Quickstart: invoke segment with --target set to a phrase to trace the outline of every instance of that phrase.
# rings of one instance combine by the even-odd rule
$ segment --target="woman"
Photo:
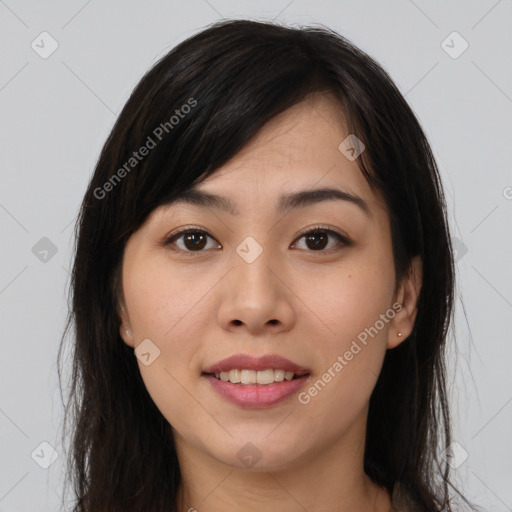
[[[452,443],[445,383],[444,348],[453,308],[454,268],[443,193],[433,155],[418,121],[385,71],[371,58],[335,32],[322,28],[290,28],[267,23],[232,19],[214,25],[176,46],[142,78],[122,111],[104,147],[86,193],[77,224],[77,243],[72,282],[73,305],[66,331],[73,320],[76,336],[70,401],[66,411],[74,432],[68,470],[74,483],[77,512],[198,511],[276,509],[282,511],[455,511],[448,465],[438,454]]]

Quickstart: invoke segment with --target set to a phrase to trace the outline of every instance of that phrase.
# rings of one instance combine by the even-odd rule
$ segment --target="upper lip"
[[[272,354],[257,357],[246,354],[236,354],[214,364],[203,370],[203,373],[213,374],[234,369],[247,369],[254,370],[279,369],[292,372],[298,375],[303,375],[310,372],[309,370],[281,356]]]

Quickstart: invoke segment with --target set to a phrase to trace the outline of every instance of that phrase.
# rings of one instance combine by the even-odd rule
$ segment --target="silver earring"
[[[397,336],[400,337],[402,336],[402,333],[400,332],[398,332]]]

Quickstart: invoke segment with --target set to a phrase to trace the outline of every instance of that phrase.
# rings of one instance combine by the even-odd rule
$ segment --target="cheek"
[[[138,360],[139,369],[146,388],[154,403],[169,423],[179,431],[193,431],[205,421],[205,429],[212,427],[204,416],[204,411],[191,395],[193,387],[192,376],[197,369],[193,365],[204,336],[198,331],[201,327],[197,322],[197,318],[203,318],[208,314],[205,310],[206,300],[201,300],[212,286],[207,275],[201,278],[183,273],[170,272],[170,265],[150,264],[127,267],[125,286],[125,296],[137,345],[147,338],[155,345],[158,355],[151,364],[147,366]]]
[[[207,293],[214,287],[218,277],[191,267],[187,269],[172,266],[161,258],[155,258],[154,261],[148,261],[143,265],[127,265],[124,277],[124,287],[126,300],[134,333],[141,339],[148,338],[153,338],[166,345],[181,345],[184,340],[184,333],[188,331],[195,317],[204,314]],[[188,339],[189,343],[194,340]]]
[[[161,411],[176,411],[180,415],[180,407],[191,399],[183,390],[189,387],[191,371],[197,371],[191,366],[204,336],[197,332],[197,317],[202,318],[207,314],[204,310],[206,301],[200,301],[211,286],[208,282],[208,277],[200,279],[170,271],[170,265],[152,264],[146,260],[146,265],[127,265],[124,277],[124,286],[125,298],[130,316],[130,321],[135,340],[135,346],[139,346],[143,340],[150,340],[149,349],[156,355],[149,366],[138,360],[139,369],[148,391]]]
[[[305,406],[308,413],[311,431],[323,432],[327,439],[334,438],[351,425],[355,418],[359,418],[367,405],[380,373],[386,350],[387,333],[389,324],[380,319],[387,313],[390,295],[377,287],[381,285],[385,289],[384,283],[378,283],[368,274],[353,274],[349,277],[336,283],[344,285],[341,289],[331,283],[328,295],[333,299],[328,301],[318,298],[317,307],[323,304],[319,314],[329,327],[318,341],[319,363],[317,373],[301,398],[301,403],[310,402]],[[386,320],[392,320],[390,314]]]
[[[379,319],[381,314],[385,314],[391,306],[394,284],[394,273],[391,260],[386,261],[386,258],[377,259],[361,254],[329,273],[324,271],[310,272],[295,285],[300,292],[307,307],[307,314],[312,316],[308,322],[313,322],[323,335],[328,344],[340,349],[349,341],[375,324]],[[379,322],[379,330],[386,331],[388,323],[383,327]]]
[[[309,394],[316,415],[325,415],[335,422],[339,422],[340,406],[349,418],[365,407],[377,380],[385,354],[388,328],[395,312],[391,307],[394,283],[393,259],[383,253],[378,257],[373,254],[366,253],[358,255],[328,275],[320,273],[310,274],[307,280],[310,292],[306,295],[305,282],[302,289],[310,319],[306,320],[312,338],[317,338],[320,365],[318,373]],[[334,408],[325,404],[337,404]]]

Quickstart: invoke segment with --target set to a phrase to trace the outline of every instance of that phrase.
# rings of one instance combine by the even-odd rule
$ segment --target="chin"
[[[210,452],[213,457],[223,463],[239,469],[246,469],[256,471],[276,471],[285,470],[296,466],[299,458],[304,455],[304,447],[301,445],[300,440],[282,439],[277,436],[271,439],[272,433],[269,437],[267,430],[264,435],[254,437],[246,431],[244,437],[231,439],[220,450],[218,444],[212,447]],[[301,451],[299,452],[296,446],[301,446]]]

